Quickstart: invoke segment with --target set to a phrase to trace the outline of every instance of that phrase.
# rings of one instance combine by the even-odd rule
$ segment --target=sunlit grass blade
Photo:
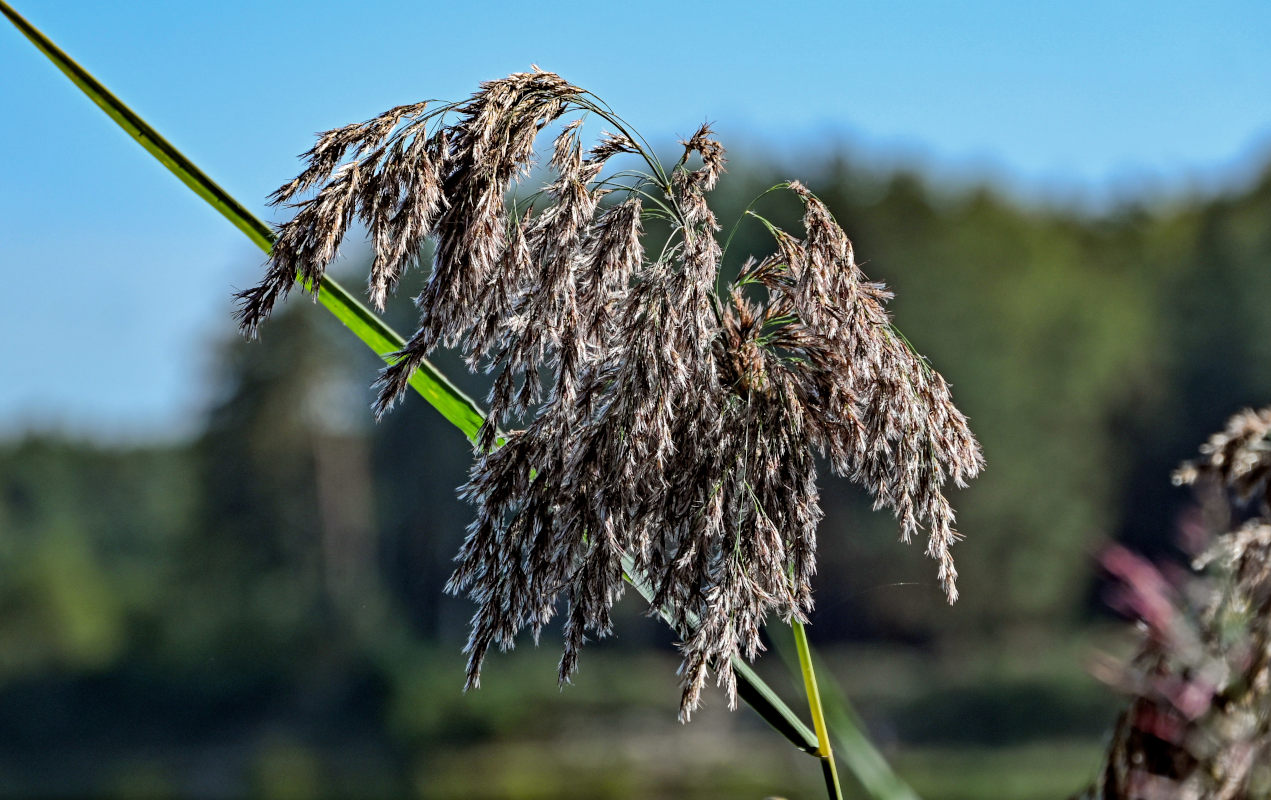
[[[266,253],[272,248],[273,234],[268,226],[248,211],[101,84],[4,1],[0,0],[0,10],[42,52],[121,127],[187,185],[242,231]],[[404,339],[332,279],[324,277],[318,297],[322,304],[369,347],[387,360],[404,345]],[[412,376],[409,384],[426,400],[470,439],[474,439],[485,418],[484,410],[426,361]],[[744,663],[736,662],[739,694],[775,729],[803,751],[814,752],[817,746],[815,736],[790,708]],[[638,587],[648,583],[632,581]]]
[[[0,0],[0,11],[61,71],[97,105],[135,140],[159,160],[184,183],[219,211],[263,250],[268,251],[273,243],[270,227],[254,216],[165,140],[159,134],[50,40],[21,16],[5,0]]]

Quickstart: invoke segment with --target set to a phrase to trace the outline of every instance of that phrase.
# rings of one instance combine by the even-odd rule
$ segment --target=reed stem
[[[803,680],[814,728],[818,743],[818,749],[815,755],[820,759],[826,783],[827,793],[831,800],[842,800],[842,794],[823,708],[812,661],[810,648],[803,623],[797,620],[792,620],[792,627]]]

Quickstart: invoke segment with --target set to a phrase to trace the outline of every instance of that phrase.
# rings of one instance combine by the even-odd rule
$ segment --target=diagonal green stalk
[[[842,792],[839,781],[827,724],[825,718],[808,641],[804,624],[795,618],[791,625],[798,654],[801,672],[818,743],[818,750],[816,754],[821,761],[829,797],[833,800],[842,800]]]
[[[77,86],[135,140],[268,254],[273,244],[273,231],[244,207],[30,23],[20,16],[5,0],[0,0],[0,11]],[[391,364],[405,340],[331,278],[322,279],[318,299],[366,345]],[[777,731],[801,750],[811,753],[819,749],[816,738],[774,691],[745,664],[737,661],[738,693]],[[448,420],[473,441],[485,418],[484,411],[427,361],[413,375],[409,384]],[[637,588],[649,585],[641,576],[627,574]]]

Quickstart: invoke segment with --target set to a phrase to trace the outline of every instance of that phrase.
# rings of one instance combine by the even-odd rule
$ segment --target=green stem
[[[833,800],[842,800],[842,794],[820,694],[818,688],[809,644],[807,638],[804,624],[796,619],[791,623],[797,650],[806,694],[818,743],[818,750],[816,754],[821,761],[829,797]]]
[[[841,757],[850,773],[854,776],[867,796],[875,800],[920,800],[919,796],[895,773],[868,737],[863,720],[857,714],[832,674],[822,674],[818,684],[823,710],[833,741],[837,744],[836,757]],[[778,654],[792,674],[801,671],[798,657],[783,636],[774,636],[770,630],[770,637]]]

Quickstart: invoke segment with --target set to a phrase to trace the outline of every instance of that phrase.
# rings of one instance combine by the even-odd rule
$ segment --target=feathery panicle
[[[668,172],[604,105],[552,73],[536,71],[486,83],[468,101],[429,112],[420,103],[324,135],[309,153],[307,170],[275,195],[278,202],[315,191],[281,232],[264,282],[242,295],[244,327],[252,330],[299,276],[315,286],[353,218],[365,222],[376,254],[368,286],[379,306],[428,235],[436,238],[432,273],[418,299],[421,326],[380,377],[377,415],[389,409],[415,370],[437,345],[461,346],[470,367],[493,373],[489,417],[480,435],[469,480],[460,490],[476,511],[446,590],[470,595],[477,607],[468,644],[468,687],[479,686],[481,666],[491,647],[510,648],[523,628],[538,636],[565,600],[560,680],[569,680],[586,637],[610,634],[612,605],[623,595],[625,562],[654,588],[653,606],[681,633],[682,718],[695,710],[711,673],[735,704],[734,656],[753,659],[762,648],[759,628],[770,614],[805,621],[811,611],[817,525],[821,517],[814,456],[822,452],[836,472],[864,485],[899,517],[904,538],[923,527],[949,597],[954,598],[952,510],[942,492],[948,478],[960,485],[980,471],[981,453],[944,382],[894,329],[882,304],[891,296],[859,272],[847,237],[822,202],[798,182],[788,186],[805,206],[803,240],[772,227],[777,253],[749,263],[727,293],[717,291],[722,254],[708,197],[725,170],[725,151],[705,124],[682,144],[684,155]],[[556,135],[548,165],[553,178],[531,203],[508,194],[533,161],[536,137],[547,125],[574,114],[597,115],[618,130],[586,149],[577,117]],[[655,260],[644,252],[643,219],[651,213],[669,222],[670,239]],[[621,154],[643,158],[650,173],[628,170],[603,177],[608,161]],[[528,414],[527,426],[500,439],[499,425]],[[751,284],[765,288],[763,302],[745,296]]]

